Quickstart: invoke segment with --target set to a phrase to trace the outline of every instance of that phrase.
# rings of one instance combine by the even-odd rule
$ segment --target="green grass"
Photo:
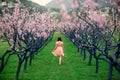
[[[108,63],[104,62],[105,61],[100,61],[99,66],[99,73],[95,73],[95,61],[93,58],[92,65],[90,66],[88,66],[88,59],[89,55],[86,56],[88,56],[86,60],[83,60],[83,56],[80,55],[80,53],[78,53],[77,49],[73,44],[73,43],[69,41],[66,37],[58,32],[57,31],[53,37],[52,41],[51,41],[40,51],[39,51],[38,55],[35,55],[35,57],[31,66],[28,66],[28,68],[26,72],[24,72],[23,67],[22,67],[19,78],[21,79],[19,80],[107,80],[108,70],[109,66]],[[0,80],[15,80],[15,73],[17,69],[17,63],[18,61],[16,55],[15,55],[10,58],[9,62],[3,71],[0,75]],[[58,62],[58,58],[52,55],[51,51],[53,50],[55,45],[55,41],[56,41],[58,36],[61,36],[64,43],[65,53],[65,55],[62,60],[62,65],[59,65]],[[120,75],[114,68],[112,80],[120,80]],[[3,50],[5,49],[3,48],[2,48]],[[1,46],[0,49],[1,51]]]
[[[3,41],[5,42],[0,41],[0,57],[4,54],[6,50],[9,50],[9,46],[7,42]]]

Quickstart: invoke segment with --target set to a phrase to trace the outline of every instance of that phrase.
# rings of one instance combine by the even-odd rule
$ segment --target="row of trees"
[[[66,20],[63,16],[63,23],[61,20],[61,24],[60,22],[59,27],[64,34],[77,46],[79,51],[81,55],[84,55],[84,59],[86,59],[86,54],[89,53],[89,60],[88,64],[91,65],[92,59],[94,56],[96,63],[96,68],[95,72],[98,73],[99,67],[99,60],[103,60],[109,63],[109,67],[108,80],[110,80],[112,79],[112,75],[113,67],[120,73],[120,30],[119,18],[118,16],[120,15],[119,12],[118,0],[117,2],[109,0],[102,1],[104,5],[105,3],[107,6],[102,7],[97,3],[92,0],[87,0],[83,1],[77,0],[74,1],[72,0],[73,1],[72,3],[74,11],[75,11],[74,14],[70,15],[70,17],[67,13],[68,18]],[[101,10],[104,8],[106,8],[106,13],[103,14],[103,12]],[[66,15],[66,13],[64,14],[63,12],[62,16]]]
[[[76,25],[72,26],[71,27],[71,23],[70,25],[64,25],[65,27],[68,26],[70,27],[64,29],[64,33],[78,48],[78,52],[79,50],[80,54],[84,56],[84,61],[86,58],[87,53],[89,53],[89,59],[88,64],[91,65],[92,59],[93,58],[95,58],[96,62],[96,68],[95,72],[98,73],[99,67],[99,60],[103,60],[109,63],[109,69],[108,80],[111,80],[113,67],[115,67],[119,73],[120,71],[120,33],[119,33],[115,30],[116,31],[109,29],[111,28],[103,28],[99,27],[96,23],[94,26],[89,24],[90,25],[84,25],[85,29],[81,23],[79,27],[72,29],[70,28],[72,27],[76,27]],[[74,21],[73,25],[75,23]]]
[[[40,12],[36,12],[34,9],[32,13],[29,11],[29,8],[21,8],[20,6],[21,2],[18,0],[17,0],[17,4],[16,2],[15,7],[12,13],[10,13],[10,9],[7,7],[6,7],[2,10],[2,14],[3,14],[0,18],[0,35],[2,36],[2,40],[4,38],[7,42],[9,44],[10,50],[7,50],[0,58],[0,73],[2,72],[6,65],[9,59],[12,55],[16,55],[17,58],[18,56],[18,64],[16,74],[16,80],[20,79],[19,78],[19,75],[21,67],[24,63],[24,70],[26,70],[27,69],[28,61],[31,66],[31,64],[35,54],[37,54],[37,51],[45,45],[52,37],[54,30],[54,28],[56,21],[51,19],[50,16],[47,15],[50,14],[46,12],[41,14]]]

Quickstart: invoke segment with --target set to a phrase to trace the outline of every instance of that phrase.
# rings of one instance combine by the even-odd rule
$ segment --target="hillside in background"
[[[21,0],[22,4],[26,7],[37,8],[38,10],[38,11],[42,13],[42,12],[47,11],[47,8],[44,6],[42,6],[29,0]]]
[[[51,8],[56,8],[60,9],[60,5],[57,4],[55,0],[50,1],[47,5],[46,3],[46,7]],[[71,6],[69,2],[69,0],[61,0],[62,2],[65,6],[67,10],[71,10],[72,7]]]
[[[21,2],[20,6],[23,8],[31,8],[29,7],[34,8],[38,9],[36,10],[38,11],[42,13],[42,12],[47,11],[47,8],[44,6],[42,6],[29,0],[21,0]],[[4,1],[0,0],[0,11],[5,7],[7,7],[11,9],[13,9],[15,5],[16,1],[17,0],[5,0],[6,2],[6,4],[4,5],[1,3]]]
[[[106,0],[92,0],[94,1],[100,5],[98,8],[111,7],[110,2],[109,4],[109,0],[106,4]],[[59,4],[55,2],[57,1],[54,0],[50,1],[47,5],[46,3],[46,7],[51,8],[56,8],[60,9],[60,5],[57,5]],[[69,1],[70,0],[61,0],[62,2],[65,6],[68,11],[72,9],[72,7]],[[77,0],[80,1],[80,3],[83,4],[81,2],[85,2],[83,1],[85,0]],[[81,6],[81,7],[82,7],[83,6]]]

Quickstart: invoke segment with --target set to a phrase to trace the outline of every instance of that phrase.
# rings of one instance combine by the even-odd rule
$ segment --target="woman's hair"
[[[57,41],[62,41],[61,37],[58,37]]]

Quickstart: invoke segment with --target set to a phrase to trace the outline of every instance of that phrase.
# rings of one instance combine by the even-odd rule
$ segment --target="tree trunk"
[[[19,61],[18,66],[16,74],[16,80],[19,80],[19,75],[22,63],[19,59]]]
[[[89,62],[88,65],[91,65],[92,57],[92,52],[90,52]]]
[[[4,58],[2,58],[0,68],[0,73],[3,71],[4,67]]]
[[[97,57],[96,60],[96,71],[94,72],[98,73],[99,63],[99,61]]]
[[[33,64],[32,63],[32,53],[30,56],[30,60],[29,65]]]
[[[85,49],[83,49],[84,53],[84,60],[86,60],[86,53]]]
[[[109,65],[109,71],[108,76],[108,80],[111,80],[112,78],[112,76],[113,66],[110,62]]]
[[[26,58],[25,61],[24,67],[24,71],[28,70],[27,69],[28,58]]]

